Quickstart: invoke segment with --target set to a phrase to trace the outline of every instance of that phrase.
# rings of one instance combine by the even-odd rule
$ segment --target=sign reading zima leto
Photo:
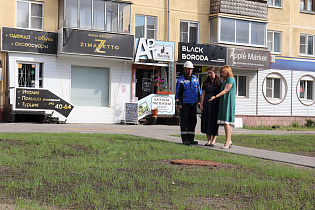
[[[174,60],[174,49],[175,45],[174,42],[157,41],[153,39],[149,39],[141,38],[135,40],[136,52],[135,61],[137,62],[141,60],[147,60],[162,61],[173,62]]]
[[[14,28],[2,27],[2,42],[1,49],[2,51],[21,52],[35,53],[52,54],[57,54],[57,33],[51,32],[40,31],[20,29]]]
[[[113,57],[129,59],[133,59],[134,53],[134,36],[126,34],[116,34],[101,32],[82,30],[75,29],[63,28],[63,45],[60,53],[78,54],[85,55],[90,55],[108,57]]]
[[[73,105],[72,105],[59,97],[48,90],[42,89],[32,89],[20,88],[16,88],[16,108],[29,109],[43,109],[54,110],[66,117],[69,115],[73,108]]]

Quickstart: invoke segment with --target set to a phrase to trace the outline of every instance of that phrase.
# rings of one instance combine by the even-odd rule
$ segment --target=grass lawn
[[[13,204],[16,208],[35,209],[55,208],[62,209],[314,209],[315,203],[315,174],[313,169],[299,168],[265,160],[195,147],[189,147],[164,141],[125,135],[93,134],[64,133],[60,134],[34,133],[0,133],[0,204]],[[193,166],[170,164],[171,159],[186,159],[209,160],[221,162],[220,166]],[[252,136],[252,141],[256,141],[259,137]],[[235,145],[239,142],[235,138]]]
[[[274,151],[289,153],[308,156],[315,157],[315,135],[252,135],[246,134],[248,135],[232,135],[232,141],[234,145],[243,146],[253,148],[264,149]],[[217,142],[221,143],[225,143],[225,135],[221,135],[217,137]],[[195,139],[207,141],[206,135],[196,135]]]

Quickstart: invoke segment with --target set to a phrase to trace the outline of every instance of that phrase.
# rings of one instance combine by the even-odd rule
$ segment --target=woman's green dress
[[[230,77],[226,79],[221,87],[220,91],[223,91],[226,84],[232,84],[232,87],[227,93],[220,97],[219,107],[218,120],[218,124],[229,124],[234,125],[235,119],[235,102],[236,86],[234,77]]]

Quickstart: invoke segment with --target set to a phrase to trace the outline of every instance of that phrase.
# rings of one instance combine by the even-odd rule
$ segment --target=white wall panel
[[[258,115],[262,115],[281,116],[290,116],[291,114],[291,71],[287,70],[281,70],[271,69],[269,70],[259,71],[258,76]],[[263,82],[267,75],[276,72],[284,77],[286,81],[287,87],[287,91],[285,99],[280,103],[278,104],[272,104],[267,101],[264,96],[263,91]]]
[[[232,69],[234,75],[247,76],[248,82],[249,82],[248,87],[248,97],[236,97],[236,107],[235,114],[238,115],[256,115],[256,98],[257,80],[256,71],[250,70],[238,70]]]
[[[293,103],[293,116],[315,116],[315,104],[311,105],[305,105],[299,100],[297,90],[297,86],[299,81],[303,76],[308,75],[315,77],[315,72],[298,71],[294,71],[293,74],[293,83],[292,81],[293,89],[292,87],[293,97],[292,99]],[[315,85],[315,82],[313,82],[313,85]]]

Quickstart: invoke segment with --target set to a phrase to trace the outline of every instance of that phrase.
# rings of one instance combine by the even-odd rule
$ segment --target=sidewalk
[[[23,132],[30,133],[34,132],[57,133],[75,132],[80,133],[99,133],[122,134],[127,134],[137,136],[157,139],[177,143],[181,143],[181,138],[172,136],[173,135],[180,135],[180,129],[178,125],[173,126],[171,125],[131,125],[109,124],[43,124],[21,123],[5,123],[0,125],[0,132]],[[235,145],[230,149],[222,150],[221,148],[222,144],[217,143],[215,147],[202,146],[207,142],[203,141],[199,141],[199,145],[195,145],[201,148],[213,150],[217,150],[260,158],[308,167],[315,168],[315,157],[310,157],[285,153],[271,151],[237,146],[237,142],[233,142]],[[274,131],[252,130],[233,128],[232,134],[266,134],[271,135],[294,134],[301,134],[314,135],[314,141],[315,139],[315,132],[299,131]],[[224,135],[224,131],[222,126],[220,126],[219,135]],[[196,134],[201,134],[199,125],[197,123]]]

